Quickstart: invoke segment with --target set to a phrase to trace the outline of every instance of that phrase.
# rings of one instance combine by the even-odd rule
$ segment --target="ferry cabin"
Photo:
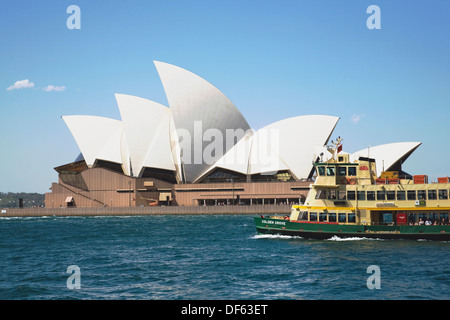
[[[400,177],[397,171],[383,172],[381,177],[377,177],[375,159],[360,157],[358,161],[350,163],[348,154],[343,154],[324,163],[315,163],[316,179],[303,205],[293,206],[290,218],[291,221],[300,221],[304,222],[373,225],[408,225],[431,224],[449,224],[450,204],[450,187],[449,178],[439,178],[439,183],[428,183],[426,176],[407,176]]]

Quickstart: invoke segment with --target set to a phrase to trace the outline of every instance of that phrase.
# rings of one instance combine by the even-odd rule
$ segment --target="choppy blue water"
[[[288,237],[262,236],[256,234],[252,216],[200,215],[196,216],[67,217],[19,218],[0,218],[0,299],[114,299],[227,300],[254,299],[263,300],[288,299],[450,299],[450,243],[444,242],[395,240],[335,239],[322,241]],[[69,289],[67,268],[73,264],[80,268],[80,289]],[[373,264],[380,268],[380,289],[369,289],[367,268]]]

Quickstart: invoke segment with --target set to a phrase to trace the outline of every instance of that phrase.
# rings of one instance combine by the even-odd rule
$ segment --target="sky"
[[[59,0],[3,1],[0,21],[0,192],[48,192],[52,182],[58,182],[54,167],[74,161],[80,152],[61,115],[93,115],[121,119],[114,95],[118,93],[135,95],[169,106],[153,60],[177,65],[202,77],[219,89],[236,105],[253,129],[258,129],[276,121],[295,116],[315,114],[339,116],[340,119],[332,137],[342,136],[344,151],[352,153],[364,148],[387,143],[417,141],[423,143],[404,164],[403,170],[411,174],[427,174],[431,180],[450,174],[448,163],[450,152],[448,147],[450,102],[450,2],[445,0],[418,1],[346,0],[147,0],[143,1]],[[67,10],[72,4],[80,8],[79,19],[73,21],[75,11]],[[379,15],[366,11],[372,4],[379,7]],[[71,27],[79,20],[79,30]],[[376,22],[380,28],[371,28]]]

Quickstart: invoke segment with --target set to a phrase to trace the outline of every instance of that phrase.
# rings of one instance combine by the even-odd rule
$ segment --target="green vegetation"
[[[11,193],[13,192],[4,193],[0,192],[0,208],[19,208],[20,199],[22,199],[23,205],[24,208],[31,207],[39,207],[44,206],[44,201],[45,197],[44,194],[34,193]]]

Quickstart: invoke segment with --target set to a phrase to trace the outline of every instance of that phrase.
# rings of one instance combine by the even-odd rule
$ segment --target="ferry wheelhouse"
[[[315,163],[316,177],[314,184],[310,185],[310,191],[303,205],[293,205],[290,216],[255,217],[255,222],[258,233],[265,234],[275,234],[296,235],[309,238],[327,239],[333,236],[346,237],[360,237],[390,239],[421,239],[450,241],[450,227],[449,223],[450,205],[450,177],[439,178],[437,183],[428,183],[427,176],[402,176],[396,171],[384,172],[377,178],[375,159],[362,157],[355,161],[351,162],[348,154],[338,154],[337,147],[342,142],[339,138],[334,149],[329,151],[334,155],[331,159],[324,162],[319,161]]]

